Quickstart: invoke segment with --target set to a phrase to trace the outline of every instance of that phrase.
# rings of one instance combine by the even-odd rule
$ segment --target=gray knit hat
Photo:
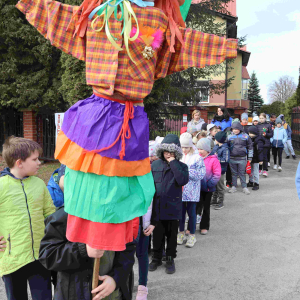
[[[248,122],[248,114],[247,113],[243,113],[242,115],[241,113],[241,120],[242,120],[246,119]]]
[[[278,124],[282,124],[283,122],[281,118],[279,117],[278,116],[275,122],[276,126]]]
[[[211,152],[211,140],[207,138],[204,138],[200,139],[197,143],[197,148],[200,149],[204,150],[208,152]]]

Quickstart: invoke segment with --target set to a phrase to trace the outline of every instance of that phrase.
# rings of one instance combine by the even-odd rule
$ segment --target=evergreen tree
[[[249,111],[251,114],[255,111],[257,111],[260,109],[264,102],[260,94],[260,92],[259,83],[255,72],[253,72],[250,79],[249,83],[248,92],[248,99],[250,103]]]

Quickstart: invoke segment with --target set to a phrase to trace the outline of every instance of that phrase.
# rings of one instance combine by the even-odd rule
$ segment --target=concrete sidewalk
[[[212,300],[280,300],[300,300],[300,202],[297,195],[294,182],[298,161],[283,159],[283,172],[282,173],[270,169],[268,178],[260,178],[260,191],[252,191],[249,196],[244,195],[239,187],[238,192],[232,195],[227,193],[225,200],[225,208],[219,211],[211,209],[211,228],[207,236],[200,236],[197,229],[197,242],[194,248],[189,249],[184,246],[178,246],[178,256],[176,260],[176,273],[172,275],[166,275],[163,266],[153,273],[149,272],[149,300],[199,299]],[[6,299],[3,284],[0,279],[0,300]],[[135,291],[138,284],[138,267],[136,263],[135,268]]]
[[[260,191],[252,191],[249,196],[244,195],[240,186],[236,194],[226,194],[225,203],[225,208],[219,211],[211,209],[211,227],[207,236],[202,236],[197,229],[197,244],[191,249],[178,245],[178,256],[176,260],[176,273],[172,275],[167,275],[163,266],[154,272],[149,272],[149,294],[148,299],[163,300],[185,299],[226,300],[254,299],[271,300],[283,299],[287,300],[300,299],[300,204],[295,187],[295,177],[298,161],[283,159],[283,172],[280,173],[271,169],[268,178],[260,177]],[[138,269],[135,265],[136,282],[138,286]]]

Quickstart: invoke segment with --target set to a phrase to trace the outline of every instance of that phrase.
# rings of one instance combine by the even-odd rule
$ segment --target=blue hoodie
[[[271,143],[273,148],[284,148],[284,144],[286,143],[288,138],[287,135],[286,131],[283,126],[279,127],[281,128],[275,127],[274,131],[273,136],[270,140]]]
[[[227,122],[226,119],[224,119],[221,121],[219,121],[214,119],[210,122],[213,124],[217,126],[220,126],[222,131],[223,131],[227,128],[231,127],[232,123],[233,118],[232,120],[231,116],[228,120]]]
[[[211,153],[212,154],[217,154],[219,161],[220,162],[222,171],[221,174],[225,174],[225,171],[226,173],[230,158],[230,151],[227,143],[222,144],[224,145],[218,146],[220,145],[215,145]]]
[[[47,186],[48,189],[52,199],[55,206],[58,207],[62,206],[64,203],[64,194],[58,184],[55,179],[59,176],[58,175],[59,169],[56,169],[51,176]]]

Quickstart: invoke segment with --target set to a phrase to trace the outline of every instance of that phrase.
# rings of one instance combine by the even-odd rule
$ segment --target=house
[[[224,93],[220,95],[217,94],[209,95],[209,81],[202,77],[198,82],[197,88],[200,87],[199,98],[199,105],[206,107],[208,120],[211,120],[215,114],[218,106],[224,106],[229,109],[230,109],[231,113],[238,117],[247,109],[249,108],[248,93],[248,84],[250,77],[247,68],[251,53],[247,50],[246,46],[238,49],[238,54],[236,59],[230,62],[225,62],[220,65],[221,71],[210,80],[210,83],[216,84],[217,83],[225,83],[225,80],[231,77],[234,77],[229,87],[226,88]],[[238,19],[237,14],[237,0],[233,0],[227,5],[227,10],[231,15],[218,12],[212,12],[215,17],[215,21],[219,23],[224,23],[224,27],[226,28],[226,38],[237,38],[237,23]],[[192,4],[196,5],[201,3],[204,0],[192,0]]]

